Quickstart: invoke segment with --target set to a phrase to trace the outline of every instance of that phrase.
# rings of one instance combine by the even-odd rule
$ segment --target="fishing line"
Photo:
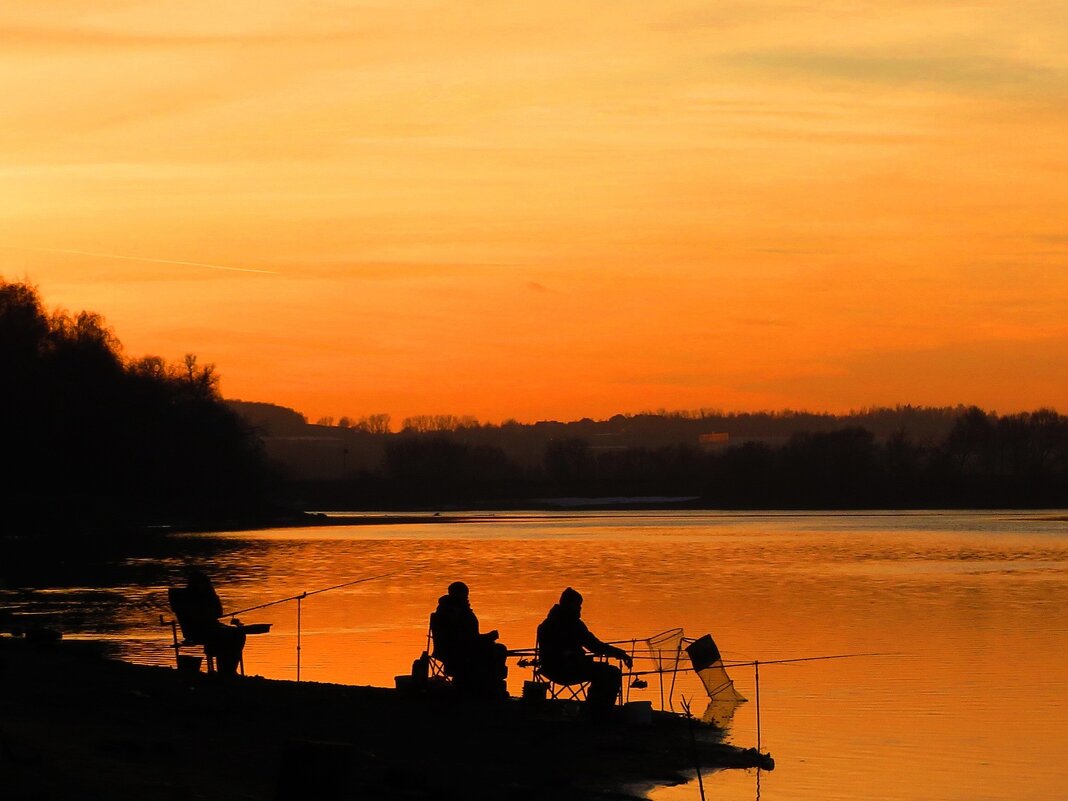
[[[904,652],[872,652],[868,653],[855,653],[795,658],[776,660],[756,660],[741,662],[722,662],[723,668],[748,667],[782,664],[799,663],[804,662],[862,657],[885,656],[904,656]],[[654,675],[664,672],[663,670],[648,670],[628,671],[625,675],[632,676]],[[652,654],[643,654],[639,651],[634,657],[635,661],[642,659],[656,659]]]
[[[306,591],[296,595],[235,611],[219,616],[219,618],[226,617],[234,618],[239,614],[257,610],[292,601],[297,601],[296,665],[296,680],[299,684],[301,677],[302,625],[302,602],[306,598],[323,593],[391,576],[398,575],[401,571],[394,571],[389,573],[366,577],[311,591]]]
[[[866,652],[862,653],[855,653],[808,657],[792,658],[776,660],[757,660],[742,662],[723,662],[723,667],[736,667],[762,665],[784,664],[837,659],[879,656],[904,656],[905,652]]]
[[[223,271],[272,275],[281,275],[277,271],[262,269],[238,267],[191,261],[94,252],[71,249],[34,247],[0,244],[2,248],[37,252],[85,256],[117,260],[197,267]]]
[[[227,617],[234,617],[240,614],[265,608],[290,601],[299,600],[318,594],[390,576],[398,575],[401,571],[394,572],[367,577],[316,590],[303,592],[299,594],[270,602],[218,615],[219,619]]]

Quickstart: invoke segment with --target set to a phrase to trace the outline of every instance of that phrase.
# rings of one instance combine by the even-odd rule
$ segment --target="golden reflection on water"
[[[301,675],[306,680],[391,686],[425,647],[428,615],[451,580],[465,580],[484,630],[497,628],[508,647],[532,646],[535,628],[564,587],[573,586],[585,595],[584,618],[601,639],[627,640],[681,625],[689,637],[712,632],[728,660],[765,660],[857,652],[892,655],[761,668],[763,746],[777,758],[777,770],[761,778],[762,799],[979,799],[1068,797],[1068,773],[1060,762],[1067,749],[1068,617],[1063,609],[1068,580],[1068,522],[1038,515],[744,515],[632,514],[522,515],[468,522],[228,533],[241,546],[212,566],[227,609],[244,607],[374,574],[397,571],[396,576],[310,597],[301,603]],[[245,622],[273,622],[271,634],[250,638],[245,654],[247,672],[278,678],[295,678],[297,605],[291,602],[241,616]],[[711,778],[710,798],[752,798],[755,777],[731,771]],[[755,745],[753,704],[739,710],[729,739],[742,746]],[[170,656],[158,631],[136,657],[164,664]],[[731,671],[743,694],[754,697],[752,668]],[[697,798],[696,787],[659,790],[656,799]],[[513,664],[508,682],[515,695],[528,673]],[[631,696],[660,703],[657,684]],[[691,697],[699,691],[692,681],[681,688]]]

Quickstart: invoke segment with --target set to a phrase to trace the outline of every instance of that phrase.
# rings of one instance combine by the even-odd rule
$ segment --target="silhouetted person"
[[[208,576],[201,571],[195,569],[189,571],[187,587],[183,588],[172,588],[169,592],[170,601],[184,636],[190,642],[203,644],[206,655],[215,659],[218,672],[223,675],[236,675],[247,636],[240,626],[227,625],[218,620],[223,614],[222,603]]]
[[[569,685],[590,681],[586,698],[591,717],[600,718],[612,707],[621,690],[621,672],[619,668],[608,663],[594,660],[591,654],[621,659],[629,668],[633,665],[630,656],[623,650],[601,641],[592,634],[581,618],[582,595],[568,586],[537,630],[539,663],[542,674],[555,683]]]
[[[495,630],[481,634],[478,620],[470,605],[468,587],[460,580],[449,585],[447,594],[440,597],[437,608],[432,618],[433,655],[443,663],[446,674],[452,677],[460,690],[474,694],[489,695],[506,692],[503,682],[507,674],[506,658],[507,648],[497,640],[500,634]]]

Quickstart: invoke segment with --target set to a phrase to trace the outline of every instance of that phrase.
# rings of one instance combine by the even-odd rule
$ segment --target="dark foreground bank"
[[[530,707],[518,700],[495,704],[465,704],[451,698],[406,694],[390,689],[244,678],[227,681],[204,675],[185,677],[173,669],[133,665],[104,658],[87,643],[32,644],[6,637],[0,639],[0,772],[4,798],[13,801],[223,799],[497,799],[634,799],[633,785],[682,781],[692,769],[694,756],[686,720],[656,713],[650,726],[593,725],[564,717],[559,706]],[[697,748],[703,769],[751,767],[768,758],[721,743],[717,731],[699,726]]]

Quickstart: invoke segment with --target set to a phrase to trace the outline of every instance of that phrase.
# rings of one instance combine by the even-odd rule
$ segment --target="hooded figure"
[[[440,597],[437,608],[432,618],[433,655],[443,663],[446,674],[452,677],[460,690],[473,694],[492,695],[504,690],[503,681],[507,675],[506,647],[497,641],[499,633],[495,630],[481,634],[478,620],[471,607],[467,585],[458,580],[449,585],[447,594]]]
[[[220,675],[236,675],[247,636],[241,627],[225,625],[218,619],[224,614],[221,601],[209,577],[197,568],[187,572],[187,586],[183,588],[172,588],[169,592],[171,605],[187,640],[203,645],[206,654],[216,660]]]
[[[581,619],[582,596],[569,586],[562,593],[558,604],[554,605],[537,631],[538,645],[538,657],[542,674],[555,683],[569,685],[590,682],[587,698],[587,705],[593,717],[600,717],[612,707],[620,693],[622,675],[619,668],[604,662],[594,660],[592,655],[606,656],[621,660],[630,668],[633,662],[627,652],[597,639]]]

